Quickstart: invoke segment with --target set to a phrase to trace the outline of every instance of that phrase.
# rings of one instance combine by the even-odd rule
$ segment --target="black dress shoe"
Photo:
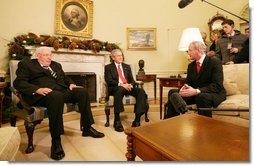
[[[99,132],[92,127],[88,128],[90,129],[83,129],[83,131],[82,136],[86,136],[84,137],[90,136],[94,138],[101,138],[105,136],[103,133]]]
[[[50,157],[55,160],[60,160],[65,156],[65,152],[63,150],[62,146],[60,142],[54,142],[56,143],[52,143],[51,150],[51,155]]]
[[[131,127],[136,127],[140,126],[140,122],[133,121]]]
[[[124,131],[124,129],[121,123],[121,121],[115,121],[114,124],[115,131],[122,132]]]

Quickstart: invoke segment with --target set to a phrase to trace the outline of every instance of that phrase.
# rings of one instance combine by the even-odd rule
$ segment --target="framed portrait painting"
[[[156,28],[127,28],[127,49],[130,50],[156,50]]]
[[[89,0],[56,0],[56,16],[55,27],[56,25],[55,33],[58,34],[83,37],[88,38],[92,38],[93,18],[93,1]]]

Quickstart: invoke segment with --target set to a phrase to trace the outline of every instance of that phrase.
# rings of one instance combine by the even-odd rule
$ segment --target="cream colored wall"
[[[186,54],[177,50],[179,40],[183,29],[187,27],[195,26],[208,33],[208,27],[207,23],[209,19],[218,12],[232,19],[236,22],[236,28],[238,28],[239,19],[212,6],[200,1],[194,1],[184,9],[179,9],[177,5],[180,0],[94,0],[94,12],[93,37],[100,40],[118,43],[125,53],[126,62],[135,65],[137,72],[138,68],[137,61],[144,58],[145,64],[145,69],[146,73],[156,73],[159,75],[167,75],[175,73],[181,73],[185,71],[188,63],[186,59]],[[55,8],[55,0],[0,0],[0,16],[1,20],[0,33],[0,73],[7,71],[7,59],[8,49],[7,45],[16,35],[31,32],[38,34],[54,34]],[[157,50],[153,51],[130,51],[126,50],[126,27],[153,27],[157,28]],[[234,13],[239,15],[243,7],[248,4],[248,0],[209,0],[209,1]]]

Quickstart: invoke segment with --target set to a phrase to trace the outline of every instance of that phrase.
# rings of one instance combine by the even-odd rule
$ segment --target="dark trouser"
[[[134,88],[130,91],[127,91],[124,87],[120,86],[119,86],[112,88],[112,94],[114,97],[114,111],[115,113],[119,113],[124,111],[123,100],[124,95],[130,95],[134,97],[135,97],[136,101],[136,106],[134,110],[135,113],[137,114],[141,114],[145,113],[146,109],[146,100],[147,96],[144,90],[140,88]]]
[[[91,111],[90,102],[89,96],[87,92],[84,88],[76,88],[71,91],[69,90],[62,91],[64,92],[58,91],[53,91],[43,98],[38,102],[35,105],[43,106],[47,108],[47,112],[49,121],[49,127],[51,135],[52,139],[53,138],[60,135],[64,133],[63,119],[62,116],[64,105],[64,103],[78,103],[79,110],[81,114],[81,117],[83,124],[84,127],[89,126],[91,126],[94,122],[93,116]]]
[[[188,105],[191,104],[196,104],[197,106],[197,108],[211,108],[213,105],[213,99],[211,94],[209,93],[199,93],[198,95],[190,97],[182,97],[182,98]],[[180,114],[179,111],[176,110],[174,105],[172,104],[175,103],[184,103],[181,101],[171,101],[177,99],[173,97],[172,98],[172,94],[180,92],[179,91],[179,89],[173,89],[169,91],[168,96],[168,108],[165,119],[166,118],[170,118],[176,116]],[[207,116],[208,117],[212,117],[212,115],[211,111],[204,111],[198,110],[198,114],[201,115]]]

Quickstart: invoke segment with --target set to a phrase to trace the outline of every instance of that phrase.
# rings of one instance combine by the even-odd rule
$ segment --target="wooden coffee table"
[[[135,128],[125,128],[125,134],[127,134],[127,151],[126,156],[128,161],[134,161],[137,154],[143,161],[249,161],[249,128],[239,126],[229,123],[198,115],[194,113],[186,113],[186,114],[161,121],[152,123]]]

